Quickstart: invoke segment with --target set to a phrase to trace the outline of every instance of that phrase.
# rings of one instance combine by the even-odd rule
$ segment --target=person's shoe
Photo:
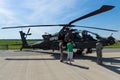
[[[97,64],[102,65],[104,63],[100,62],[97,62]]]
[[[60,60],[60,62],[63,62],[63,60]]]

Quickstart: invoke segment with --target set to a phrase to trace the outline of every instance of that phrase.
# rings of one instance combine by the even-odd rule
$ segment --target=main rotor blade
[[[101,30],[110,31],[114,32],[118,32],[118,30],[114,30],[102,28],[93,27],[85,26],[79,26],[75,25],[73,26],[72,24],[72,27],[79,27],[88,28]]]
[[[5,29],[16,28],[21,28],[34,27],[43,27],[56,26],[66,26],[68,24],[55,24],[53,25],[31,25],[25,26],[21,26],[9,27],[4,27],[1,29]],[[71,24],[70,26],[72,26]]]
[[[80,20],[93,16],[97,14],[99,14],[110,10],[114,8],[114,6],[108,5],[103,5],[101,8],[90,13],[76,19],[70,22],[69,21],[69,25],[70,25]]]
[[[116,30],[107,29],[94,27],[84,26],[73,25],[63,24],[55,24],[53,25],[34,25],[22,26],[9,27],[4,27],[1,29],[6,29],[17,28],[21,28],[34,27],[42,27],[55,26],[64,26],[77,27],[89,28],[93,29],[104,30],[108,31],[119,32]]]

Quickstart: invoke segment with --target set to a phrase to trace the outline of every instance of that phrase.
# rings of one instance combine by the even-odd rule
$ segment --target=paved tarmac
[[[87,54],[84,56],[79,56],[73,60],[75,61],[71,63],[73,64],[72,65],[64,63],[59,62],[59,53],[60,52],[56,51],[54,53],[51,51],[33,50],[26,50],[22,51],[16,50],[0,50],[0,80],[120,80],[120,53],[119,51],[111,52],[108,49],[108,53],[107,51],[103,51],[103,65],[100,65],[96,64],[96,54],[95,52],[91,54]],[[66,58],[66,55],[65,56]]]

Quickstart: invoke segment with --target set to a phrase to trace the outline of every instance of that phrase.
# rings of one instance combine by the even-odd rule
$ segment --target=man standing
[[[100,40],[96,43],[96,48],[97,58],[97,62],[98,64],[102,64],[102,52],[103,46]]]
[[[60,62],[63,62],[63,40],[60,40],[59,44],[60,56]]]

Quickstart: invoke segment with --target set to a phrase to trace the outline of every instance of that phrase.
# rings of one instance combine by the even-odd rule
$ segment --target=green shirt
[[[71,43],[67,43],[67,48],[68,52],[73,52],[73,47],[75,46]]]

